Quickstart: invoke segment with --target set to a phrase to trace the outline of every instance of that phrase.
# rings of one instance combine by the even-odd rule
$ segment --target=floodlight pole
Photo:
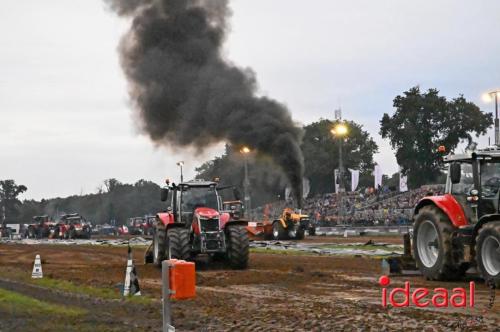
[[[343,196],[342,194],[345,189],[344,184],[343,178],[344,176],[342,147],[343,149],[343,139],[344,133],[339,132],[337,134],[339,141],[339,147],[338,151],[339,155],[339,172],[338,177],[339,175],[338,187],[339,189],[337,194],[338,204],[339,202],[338,214],[339,222],[343,215]],[[338,124],[342,124],[342,112],[340,108],[335,111],[335,118],[338,122]]]
[[[247,217],[251,219],[251,205],[249,189],[250,185],[249,177],[248,172],[248,159],[246,154],[244,154],[244,196],[245,210],[249,212],[248,213]]]
[[[494,92],[495,96],[495,145],[497,146],[499,145],[500,135],[500,129],[498,114],[498,95],[500,92],[500,91],[496,91]]]
[[[342,151],[343,139],[342,135],[339,135],[339,185],[338,183],[339,188],[339,192],[337,193],[338,197],[339,205],[339,219],[344,217],[343,216],[343,195],[342,195],[344,190],[343,177],[343,158]]]

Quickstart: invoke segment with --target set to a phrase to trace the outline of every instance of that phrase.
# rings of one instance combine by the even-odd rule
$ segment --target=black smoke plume
[[[255,76],[251,70],[242,70],[224,59],[221,51],[227,30],[227,19],[231,15],[227,0],[105,0],[111,9],[121,16],[131,18],[131,28],[123,38],[119,47],[122,67],[129,82],[131,100],[139,116],[141,128],[158,144],[180,147],[194,146],[199,150],[218,142],[227,141],[236,146],[247,145],[262,154],[270,156],[282,169],[292,186],[296,202],[300,202],[302,190],[303,158],[300,148],[302,130],[294,125],[292,118],[285,106],[269,98],[256,96],[257,86]]]

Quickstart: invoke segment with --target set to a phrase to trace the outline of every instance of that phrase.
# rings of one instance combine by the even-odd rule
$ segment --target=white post
[[[163,315],[163,332],[175,332],[175,328],[171,324],[171,307],[170,298],[171,292],[169,284],[169,280],[170,264],[166,260],[162,262],[162,293]]]

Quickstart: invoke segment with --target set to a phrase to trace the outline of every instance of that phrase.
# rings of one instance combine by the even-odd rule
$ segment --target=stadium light
[[[340,137],[345,136],[348,134],[348,129],[346,125],[342,123],[340,123],[335,126],[335,127],[331,129],[331,133],[336,136]]]
[[[483,102],[488,103],[492,101],[492,96],[488,93],[484,93],[482,96],[482,98]]]
[[[251,151],[251,149],[249,147],[245,146],[241,148],[240,151],[241,153],[246,154],[250,153]]]

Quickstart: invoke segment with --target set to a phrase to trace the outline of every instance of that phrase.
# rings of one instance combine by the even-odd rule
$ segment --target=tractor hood
[[[195,210],[195,215],[199,216],[200,217],[210,219],[219,217],[219,212],[211,208],[201,207],[200,207]]]

